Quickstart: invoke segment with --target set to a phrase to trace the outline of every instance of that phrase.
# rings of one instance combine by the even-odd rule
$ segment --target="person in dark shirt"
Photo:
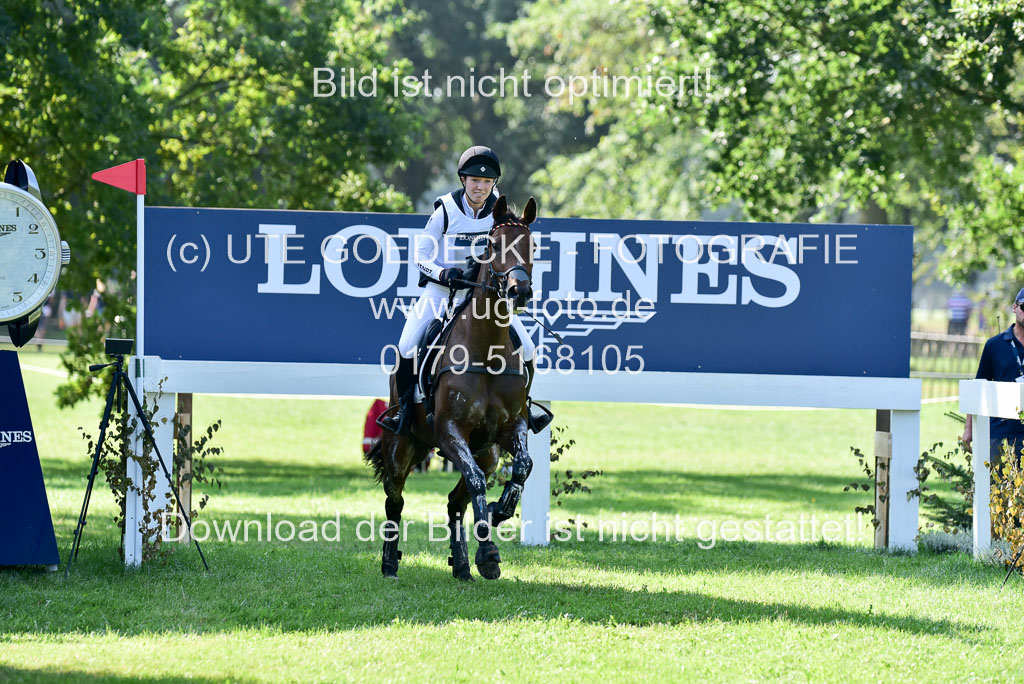
[[[970,299],[958,290],[947,302],[947,308],[949,313],[948,334],[959,335],[966,335],[968,323],[972,311],[973,305]]]
[[[984,346],[976,375],[977,379],[1005,382],[1015,382],[1024,383],[1024,287],[1017,293],[1012,309],[1016,320],[1007,330],[988,339]],[[992,417],[990,421],[990,463],[994,466],[999,460],[1000,450],[1003,440],[1009,442],[1019,460],[1024,446],[1024,423],[1017,419],[1006,419]],[[969,447],[973,437],[972,417],[968,414],[962,441]]]

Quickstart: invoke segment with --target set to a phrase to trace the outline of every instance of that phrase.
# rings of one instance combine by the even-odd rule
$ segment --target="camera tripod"
[[[114,362],[89,366],[89,372],[96,372],[113,365],[114,373],[106,397],[106,403],[94,452],[86,490],[81,511],[75,531],[73,545],[65,571],[65,579],[69,574],[72,563],[77,557],[96,475],[98,470],[100,455],[111,416],[115,409],[119,412],[124,410],[123,403],[122,387],[126,390],[136,410],[136,415],[141,421],[169,485],[173,490],[173,481],[157,445],[151,425],[145,414],[129,377],[124,368],[124,357],[131,353],[133,340],[107,339],[105,344],[107,354],[115,358]],[[182,516],[206,570],[210,570],[199,543],[192,533],[190,517],[182,508],[178,497],[174,496],[178,513]]]

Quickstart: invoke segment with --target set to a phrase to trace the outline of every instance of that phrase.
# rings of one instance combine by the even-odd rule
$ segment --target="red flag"
[[[142,158],[97,172],[91,175],[94,180],[140,195],[146,195],[146,175],[145,162]]]

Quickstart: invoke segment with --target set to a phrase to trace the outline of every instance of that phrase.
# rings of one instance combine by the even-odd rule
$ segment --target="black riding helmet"
[[[472,146],[463,153],[459,160],[458,173],[460,177],[472,176],[497,179],[501,174],[500,164],[497,155],[487,146]]]

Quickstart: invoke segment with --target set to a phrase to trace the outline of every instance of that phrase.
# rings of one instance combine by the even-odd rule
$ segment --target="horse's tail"
[[[378,439],[370,450],[363,456],[366,463],[372,466],[374,473],[374,478],[379,484],[383,479],[385,466],[382,445],[382,439]]]

